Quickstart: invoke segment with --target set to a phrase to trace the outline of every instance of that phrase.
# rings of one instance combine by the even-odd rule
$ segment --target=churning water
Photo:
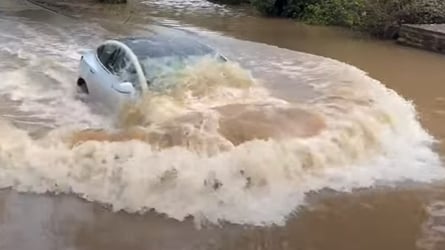
[[[91,24],[75,23],[66,27],[16,16],[0,16],[0,56],[1,94],[0,151],[0,187],[35,193],[53,192],[75,194],[87,200],[110,205],[112,209],[138,213],[153,209],[180,221],[191,215],[198,222],[227,222],[257,225],[282,224],[304,202],[307,194],[325,189],[344,191],[406,181],[429,181],[444,177],[444,172],[439,157],[433,150],[434,139],[418,123],[415,106],[356,67],[333,60],[290,51],[270,46],[206,34],[200,35],[231,58],[235,62],[223,65],[206,60],[187,68],[174,78],[178,86],[169,92],[148,96],[135,105],[126,109],[115,119],[97,112],[77,96],[75,86],[80,52],[115,34]]]

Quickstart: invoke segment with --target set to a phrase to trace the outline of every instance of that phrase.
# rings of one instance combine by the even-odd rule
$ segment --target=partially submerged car
[[[81,56],[79,77],[77,81],[77,85],[82,92],[87,94],[94,100],[113,110],[117,109],[125,102],[139,97],[145,93],[156,88],[156,79],[165,75],[182,69],[188,64],[207,56],[212,57],[221,62],[225,62],[228,60],[212,48],[188,37],[158,34],[147,37],[133,37],[106,41],[99,45],[96,50],[91,50],[86,52]]]

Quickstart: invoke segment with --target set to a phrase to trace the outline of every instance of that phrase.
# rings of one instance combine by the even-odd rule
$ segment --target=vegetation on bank
[[[393,38],[397,37],[398,31],[402,23],[420,24],[429,23],[445,23],[445,0],[211,0],[217,2],[231,4],[236,4],[248,2],[264,15],[294,18],[311,24],[336,25],[364,31],[376,36],[386,38]]]
[[[99,0],[99,2],[105,3],[116,4],[120,4],[127,3],[127,0]]]

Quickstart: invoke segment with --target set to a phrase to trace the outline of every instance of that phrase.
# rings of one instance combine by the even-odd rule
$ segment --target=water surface
[[[434,144],[434,139],[441,140],[445,134],[442,126],[444,97],[440,88],[445,75],[441,70],[445,60],[442,56],[361,37],[342,30],[305,26],[286,20],[265,19],[253,16],[250,11],[198,1],[159,1],[131,2],[130,7],[100,6],[87,3],[47,5],[60,14],[46,11],[23,1],[5,1],[0,4],[1,33],[2,117],[0,133],[1,186],[12,189],[1,193],[0,246],[5,249],[357,249],[441,249],[443,245],[443,187],[441,183],[443,146]],[[193,67],[176,79],[185,85],[173,94],[147,98],[116,121],[81,100],[75,92],[78,59],[81,51],[111,37],[164,31],[166,26],[183,29],[214,46],[235,62],[223,67],[207,61]],[[35,195],[47,191],[64,194]],[[370,77],[352,65],[370,73]],[[81,142],[73,147],[71,141]],[[250,81],[250,72],[256,80]]]

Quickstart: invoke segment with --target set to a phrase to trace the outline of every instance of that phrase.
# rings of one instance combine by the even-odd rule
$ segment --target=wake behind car
[[[77,84],[80,90],[94,100],[102,104],[112,110],[117,110],[125,101],[134,100],[149,91],[156,89],[156,80],[161,77],[172,73],[182,69],[189,64],[204,57],[208,56],[213,57],[219,61],[226,63],[227,59],[212,48],[188,37],[158,34],[147,37],[135,37],[112,40],[108,40],[99,45],[96,50],[90,50],[82,54],[80,62],[80,69]]]

